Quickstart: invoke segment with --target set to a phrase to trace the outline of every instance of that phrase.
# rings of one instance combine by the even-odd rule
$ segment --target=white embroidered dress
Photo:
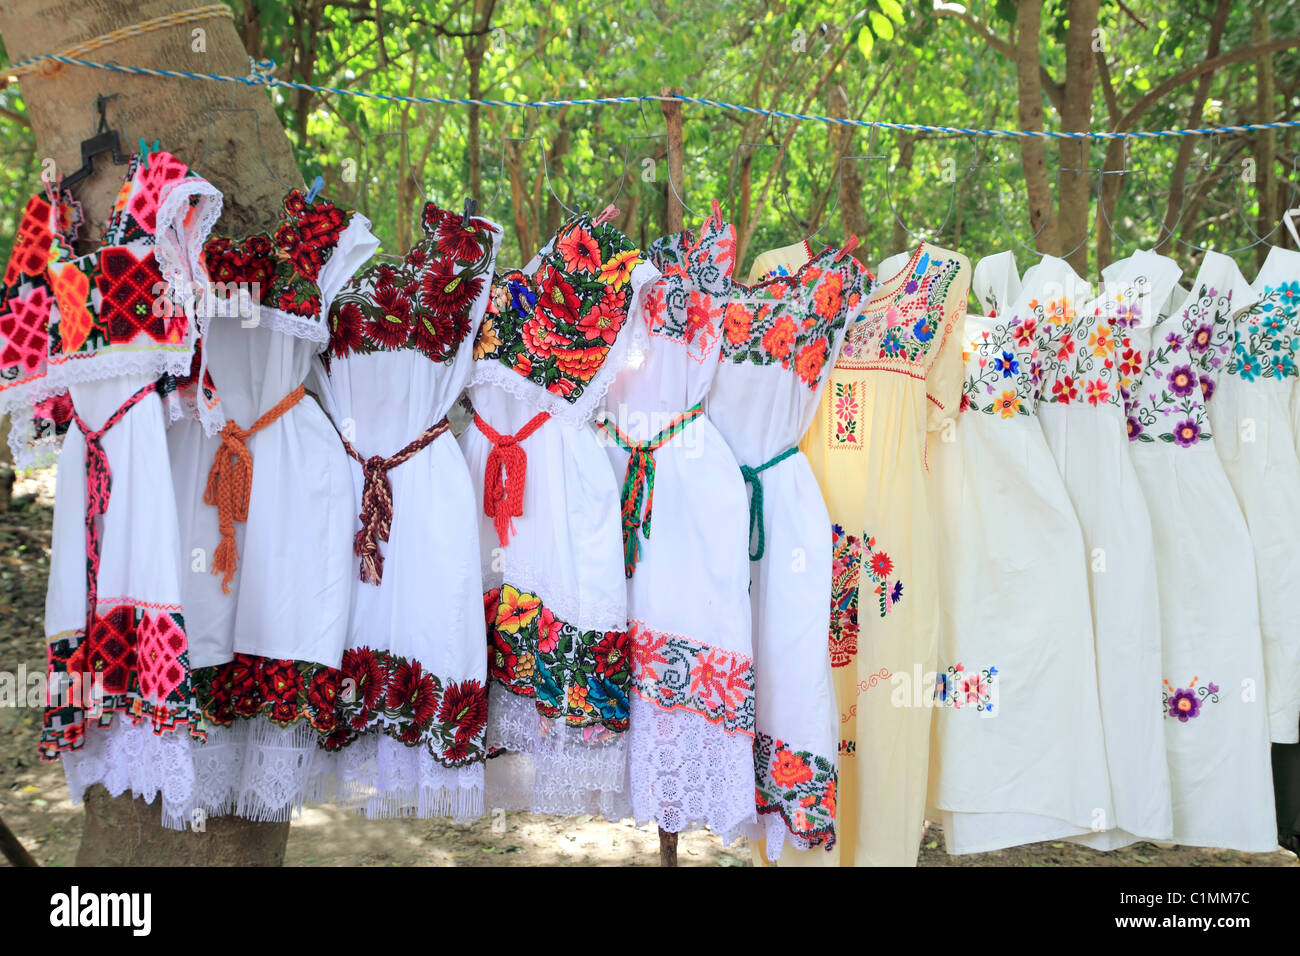
[[[606,444],[615,476],[624,478],[624,541],[628,580],[629,639],[633,665],[629,739],[631,803],[634,817],[673,833],[703,824],[728,839],[755,818],[753,783],[754,691],[747,550],[748,510],[745,485],[734,455],[700,406],[718,368],[722,320],[731,287],[736,231],[715,212],[696,236],[686,232],[653,243],[647,253],[664,276],[649,287],[645,316],[648,332],[629,365],[614,382],[606,398],[607,428],[618,431]],[[635,442],[659,447],[629,455]]]
[[[1179,270],[1169,259],[1149,252],[1140,252],[1102,271],[1108,286],[1146,280],[1152,291],[1174,288],[1174,301],[1160,308],[1160,316],[1144,313],[1128,334],[1142,356],[1142,367],[1129,392],[1126,407],[1133,460],[1144,490],[1154,532],[1161,617],[1166,753],[1171,775],[1174,841],[1185,845],[1233,848],[1248,852],[1271,852],[1278,846],[1271,777],[1265,678],[1254,553],[1247,525],[1214,446],[1204,406],[1222,365],[1215,343],[1230,335],[1233,321],[1256,300],[1232,260],[1218,253],[1207,253],[1190,294],[1161,277]],[[1201,371],[1209,384],[1202,391]]]
[[[65,197],[29,204],[0,298],[0,411],[10,411],[15,426],[10,436],[18,468],[49,460],[60,450],[45,621],[52,693],[71,690],[74,697],[48,701],[40,748],[43,759],[61,758],[74,804],[97,782],[114,795],[130,792],[151,802],[161,793],[163,822],[179,827],[194,784],[185,754],[202,732],[189,662],[179,568],[177,516],[172,503],[165,434],[171,376],[188,370],[195,341],[194,317],[166,292],[175,264],[164,249],[179,228],[209,223],[219,214],[222,199],[216,189],[166,152],[132,156],[101,244],[90,254],[74,256],[75,229]],[[99,701],[87,699],[99,680]]]
[[[1102,718],[1115,819],[1097,821],[1096,831],[1076,839],[1098,849],[1112,849],[1139,840],[1169,840],[1173,831],[1170,780],[1164,753],[1163,711],[1158,689],[1161,670],[1160,624],[1154,543],[1146,502],[1129,450],[1122,394],[1141,363],[1127,337],[1127,327],[1156,305],[1142,288],[1111,287],[1094,299],[1088,284],[1062,259],[1047,256],[1024,277],[1041,306],[1032,318],[1044,371],[1037,416],[1079,520],[1086,552]]]
[[[966,384],[954,440],[936,442],[932,450],[941,553],[952,570],[941,576],[940,668],[937,680],[931,804],[939,810],[949,854],[984,852],[1014,845],[1085,834],[1114,820],[1103,740],[1083,539],[1075,513],[1035,413],[1042,370],[1034,329],[1040,303],[1032,286],[1017,287],[1014,258],[1005,253],[982,260],[973,271],[972,290],[981,301],[995,300],[1001,309],[995,318],[969,314],[965,324]]]
[[[1213,400],[1207,404],[1215,446],[1247,520],[1254,547],[1259,584],[1259,604],[1268,695],[1270,736],[1274,743],[1289,744],[1300,742],[1300,544],[1300,461],[1290,419],[1289,399],[1297,377],[1297,361],[1300,357],[1300,253],[1273,246],[1251,290],[1259,298],[1214,340],[1222,363]]]
[[[488,647],[489,698],[488,749],[503,753],[489,760],[485,775],[486,805],[553,813],[598,813],[616,820],[628,815],[626,730],[629,722],[630,666],[627,635],[627,593],[621,549],[619,484],[592,421],[615,375],[626,363],[630,334],[642,318],[644,288],[658,275],[626,236],[610,225],[581,214],[568,220],[526,268],[497,272],[488,315],[480,327],[470,394],[475,420],[459,437],[475,486]]]
[[[705,408],[740,462],[750,491],[750,582],[757,703],[754,776],[759,822],[752,835],[764,838],[767,859],[778,860],[787,841],[797,849],[834,846],[839,717],[833,688],[829,650],[832,539],[830,519],[818,483],[798,443],[812,419],[847,330],[864,308],[870,278],[863,265],[843,251],[829,248],[812,257],[790,275],[774,275],[750,285],[734,283],[724,319],[720,363]]]
[[[328,311],[332,299],[378,245],[365,218],[319,197],[310,204],[297,189],[288,194],[276,229],[240,239],[210,238],[187,280],[210,283],[199,304],[202,359],[189,397],[200,421],[179,422],[171,442],[172,468],[182,520],[186,601],[195,620],[193,649],[198,697],[209,727],[207,744],[191,747],[196,776],[195,808],[209,815],[232,813],[258,820],[285,820],[307,797],[311,766],[321,734],[330,731],[348,625],[355,569],[351,537],[356,514],[350,465],[333,425],[310,395],[290,404],[290,396],[305,382],[313,360],[329,343]],[[224,457],[234,462],[242,444],[251,463],[246,516],[235,515],[232,535],[238,563],[228,572],[217,573],[216,557],[225,538],[221,483],[214,484],[214,464]],[[229,428],[251,430],[262,424],[233,446],[225,443]],[[214,383],[215,397],[201,390]]]
[[[444,419],[472,374],[475,338],[486,309],[501,228],[480,218],[465,224],[460,215],[428,203],[422,217],[423,236],[402,261],[376,259],[336,296],[331,307],[331,349],[313,372],[314,388],[341,434],[365,463],[351,460],[354,496],[354,558],[352,616],[341,672],[356,690],[341,695],[338,723],[314,761],[313,799],[357,806],[370,816],[403,815],[473,817],[482,813],[487,700],[477,502],[462,452]],[[361,569],[374,547],[380,559]]]

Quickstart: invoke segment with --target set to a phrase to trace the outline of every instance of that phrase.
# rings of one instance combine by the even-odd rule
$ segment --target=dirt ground
[[[366,865],[534,866],[560,865],[654,866],[659,858],[656,832],[590,817],[548,817],[509,813],[502,822],[489,817],[471,824],[414,820],[370,821],[333,807],[310,808],[291,826],[286,863],[295,866]],[[44,668],[42,617],[47,576],[53,488],[52,470],[18,479],[12,510],[0,514],[0,670],[16,671],[23,663],[30,672]],[[39,761],[35,755],[42,717],[38,709],[0,707],[0,816],[43,866],[73,865],[82,827],[82,811],[70,804],[60,766]],[[986,854],[952,857],[944,851],[940,827],[930,823],[921,853],[921,866],[1300,866],[1296,856],[1288,851],[1252,855],[1228,851],[1140,844],[1111,853],[1100,853],[1068,843],[1043,843]],[[680,866],[749,866],[751,853],[743,841],[726,848],[710,833],[683,834],[679,848]]]

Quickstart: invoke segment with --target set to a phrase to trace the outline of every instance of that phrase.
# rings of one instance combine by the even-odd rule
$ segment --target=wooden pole
[[[666,191],[666,210],[665,235],[673,235],[683,230],[684,210],[678,194],[684,193],[683,166],[683,140],[681,101],[661,100],[660,104],[667,126],[667,157],[670,179]],[[678,835],[659,828],[660,867],[677,867]],[[678,88],[662,88],[661,95],[667,96],[680,93]]]
[[[0,850],[14,867],[37,867],[38,863],[25,848],[4,822],[0,818]]]

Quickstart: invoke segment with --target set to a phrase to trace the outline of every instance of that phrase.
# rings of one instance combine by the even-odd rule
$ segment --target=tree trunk
[[[1090,140],[1060,140],[1059,155],[1059,185],[1057,234],[1060,246],[1056,254],[1066,256],[1072,267],[1081,275],[1086,273],[1088,258],[1087,243],[1091,189]],[[1066,73],[1062,119],[1064,130],[1072,132],[1084,132],[1090,130],[1097,61],[1092,47],[1099,16],[1099,0],[1070,0],[1068,8],[1069,23],[1066,40]]]
[[[1179,149],[1169,181],[1169,191],[1160,238],[1154,248],[1159,252],[1170,243],[1184,211],[1186,178],[1188,168],[1197,144],[1195,137],[1183,137],[1179,144]],[[1189,127],[1199,127],[1214,76],[1214,71],[1207,71],[1199,76],[1185,125]],[[1219,0],[1212,22],[1204,59],[1211,60],[1219,54],[1221,41],[1231,6],[1231,0]]]
[[[274,224],[285,190],[276,177],[293,186],[302,185],[289,143],[263,90],[236,87],[236,105],[254,110],[258,124],[246,113],[212,113],[205,143],[205,110],[231,106],[231,85],[212,82],[118,75],[76,66],[60,66],[47,75],[36,73],[22,77],[21,86],[40,156],[52,158],[65,176],[80,165],[80,141],[95,132],[94,99],[108,90],[121,96],[109,106],[109,121],[122,132],[126,149],[143,137],[195,167],[203,156],[201,173],[226,194],[221,231],[236,235]],[[160,827],[160,807],[128,796],[112,798],[99,786],[86,795],[85,825],[77,861],[80,865],[162,865],[195,864],[276,865],[283,861],[289,823],[256,823],[232,817],[208,818],[203,832],[175,832]],[[53,6],[33,0],[0,2],[0,36],[12,61],[62,49],[143,20],[194,7],[191,0],[68,0]],[[87,58],[168,69],[242,76],[248,72],[248,56],[230,19],[215,18],[208,21],[175,25],[119,41]],[[99,156],[93,176],[77,189],[88,219],[85,235],[97,235],[106,221],[126,168]]]
[[[1275,174],[1276,152],[1276,133],[1272,130],[1263,130],[1254,134],[1258,212],[1256,234],[1282,242],[1285,236],[1269,236],[1270,232],[1278,228],[1281,210],[1278,199],[1277,180]],[[1273,121],[1275,89],[1272,55],[1263,55],[1256,62],[1256,123],[1265,123]],[[1252,43],[1259,44],[1270,40],[1270,29],[1267,6],[1258,2],[1252,9]],[[1256,250],[1256,265],[1262,267],[1271,243],[1260,243]]]
[[[15,479],[15,475],[12,466],[12,455],[8,443],[8,435],[10,424],[8,415],[0,415],[0,512],[8,511],[12,501],[12,491]]]
[[[1018,113],[1021,130],[1043,130],[1042,90],[1038,44],[1041,24],[1042,4],[1037,0],[1018,0],[1015,49],[1018,81]],[[1037,250],[1055,253],[1059,248],[1056,219],[1053,215],[1052,194],[1047,172],[1045,139],[1023,136],[1019,142],[1025,178],[1030,225]]]

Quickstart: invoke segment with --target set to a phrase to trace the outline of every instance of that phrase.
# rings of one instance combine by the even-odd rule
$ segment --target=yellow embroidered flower
[[[593,710],[593,705],[588,701],[587,696],[588,692],[585,685],[572,685],[569,690],[568,701],[570,710],[585,714]]]
[[[629,281],[631,273],[640,260],[640,250],[632,249],[615,255],[609,260],[602,264],[599,276],[600,282],[613,287],[616,291]]]
[[[519,591],[508,584],[502,586],[497,617],[497,628],[508,633],[516,633],[522,628],[528,626],[541,612],[541,600],[535,595]]]
[[[524,654],[518,658],[515,669],[515,677],[521,680],[525,680],[531,677],[535,671],[535,659],[533,655],[529,654]]]
[[[476,361],[493,353],[502,344],[497,334],[491,317],[485,317],[481,325],[474,347],[473,356]]]
[[[1004,418],[1008,419],[1014,417],[1017,413],[1020,407],[1020,401],[1015,392],[1009,390],[1003,392],[995,402],[994,409]]]
[[[1050,323],[1058,326],[1072,322],[1075,316],[1075,311],[1071,303],[1065,297],[1051,302],[1048,307],[1047,318]]]
[[[1097,330],[1090,334],[1088,343],[1092,350],[1094,356],[1103,357],[1107,355],[1113,348],[1113,341],[1107,327],[1099,327]]]

